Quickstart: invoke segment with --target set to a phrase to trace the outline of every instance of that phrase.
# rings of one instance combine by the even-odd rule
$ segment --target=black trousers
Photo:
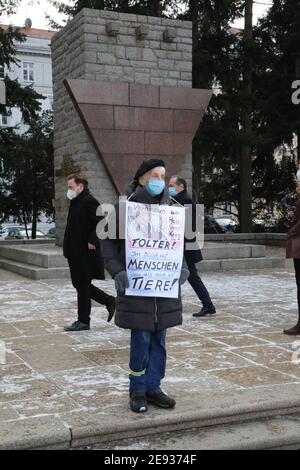
[[[77,290],[78,308],[78,320],[83,323],[88,324],[90,323],[91,303],[91,299],[92,299],[99,303],[103,305],[108,305],[113,301],[114,297],[105,293],[105,292],[94,286],[94,285],[90,283],[88,284],[81,284],[74,286]]]
[[[203,282],[198,274],[197,269],[195,263],[188,261],[187,262],[188,267],[190,274],[188,280],[188,281],[201,302],[202,302],[204,308],[210,308],[214,305],[207,290]]]
[[[294,258],[295,276],[296,277],[297,291],[298,310],[299,320],[300,322],[300,259],[296,259]]]

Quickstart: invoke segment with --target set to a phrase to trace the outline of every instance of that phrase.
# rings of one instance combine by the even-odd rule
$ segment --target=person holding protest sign
[[[117,326],[131,330],[129,390],[131,410],[135,412],[146,412],[149,402],[161,408],[171,409],[175,407],[176,401],[161,390],[161,381],[164,377],[166,366],[166,329],[182,323],[182,307],[180,287],[188,278],[189,272],[183,257],[184,223],[184,212],[181,207],[172,206],[172,202],[165,184],[165,166],[163,160],[151,159],[141,163],[130,186],[127,203],[116,205],[117,228],[116,237],[109,236],[101,242],[103,252],[105,267],[114,279],[117,292],[117,303],[115,321]],[[135,229],[132,225],[135,218],[133,214],[134,209],[138,217]],[[126,209],[127,219],[119,216]],[[182,248],[180,257],[180,239],[182,239]],[[172,223],[172,236],[168,231]],[[120,224],[126,224],[125,229]],[[130,264],[135,266],[130,270]]]
[[[91,282],[94,279],[105,279],[103,260],[101,253],[99,240],[96,233],[96,226],[103,216],[97,216],[96,213],[99,203],[90,193],[88,187],[88,181],[83,177],[79,175],[70,175],[68,178],[68,188],[67,197],[71,200],[66,226],[63,245],[63,254],[67,258],[70,269],[72,283],[77,291],[78,305],[78,320],[68,326],[64,327],[64,331],[81,331],[90,329],[91,299],[106,306],[108,313],[107,321],[110,321],[115,311],[115,298],[94,286]]]
[[[298,313],[298,320],[296,324],[292,327],[284,330],[284,334],[291,335],[300,335],[300,196],[300,183],[298,183],[296,187],[296,197],[292,199],[288,206],[290,222],[289,229],[287,237],[286,252],[286,258],[293,258],[294,266],[295,270],[295,274],[297,289]]]
[[[192,240],[185,239],[184,256],[186,260],[190,274],[188,281],[198,297],[202,304],[202,309],[198,312],[193,314],[194,317],[203,317],[209,314],[211,315],[216,313],[216,310],[211,299],[208,291],[200,277],[197,270],[196,264],[202,260],[202,254],[199,246],[191,249],[188,248],[188,244],[196,244],[196,235]],[[169,183],[169,192],[172,198],[174,198],[177,202],[183,206],[191,208],[192,232],[196,233],[196,206],[194,202],[187,192],[187,184],[185,180],[178,176],[171,176]]]

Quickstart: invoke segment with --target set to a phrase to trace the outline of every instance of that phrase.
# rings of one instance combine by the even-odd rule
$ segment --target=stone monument
[[[90,189],[100,202],[116,202],[119,194],[123,194],[137,167],[143,159],[157,157],[165,160],[168,177],[177,172],[187,180],[190,187],[192,182],[192,166],[191,143],[212,94],[211,90],[192,89],[192,24],[188,22],[99,10],[83,9],[65,28],[53,37],[52,44],[55,125],[54,134],[55,164],[55,202],[57,235],[57,243],[61,245],[69,203],[66,197],[66,176],[71,173],[84,173],[89,181]]]

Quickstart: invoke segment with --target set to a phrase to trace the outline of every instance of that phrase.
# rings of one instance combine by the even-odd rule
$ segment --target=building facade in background
[[[32,85],[34,89],[46,98],[42,101],[42,110],[47,110],[52,109],[53,103],[52,71],[50,42],[52,37],[55,33],[51,31],[32,28],[31,20],[27,19],[23,28],[21,28],[21,32],[26,35],[27,41],[22,43],[16,43],[18,64],[11,64],[10,70],[0,65],[0,80],[3,80],[6,74],[12,79],[16,79],[24,86]],[[28,128],[23,124],[21,113],[17,108],[12,108],[10,116],[5,116],[0,114],[0,127],[12,127],[17,126],[22,134]],[[1,29],[7,29],[9,25],[0,24]]]

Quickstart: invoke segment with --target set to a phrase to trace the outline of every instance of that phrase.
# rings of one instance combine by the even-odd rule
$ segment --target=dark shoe
[[[210,307],[203,307],[200,312],[196,313],[193,314],[193,317],[203,317],[207,315],[208,314],[212,315],[216,313],[216,310],[214,306],[213,305]]]
[[[148,402],[153,404],[161,408],[169,409],[175,407],[176,403],[175,399],[172,398],[162,392],[159,393],[154,395],[146,394],[146,398]]]
[[[298,322],[295,326],[289,329],[283,331],[284,334],[289,335],[300,335],[300,322]]]
[[[138,413],[142,412],[146,412],[148,408],[146,399],[145,394],[141,393],[132,393],[130,396],[130,407],[133,412],[137,412]]]
[[[83,323],[79,321],[75,321],[72,325],[64,327],[64,331],[79,331],[88,330],[90,329],[90,325],[85,323]]]
[[[106,305],[107,311],[108,311],[108,315],[107,322],[110,322],[114,315],[116,308],[116,301],[114,297],[113,297],[110,303]]]

